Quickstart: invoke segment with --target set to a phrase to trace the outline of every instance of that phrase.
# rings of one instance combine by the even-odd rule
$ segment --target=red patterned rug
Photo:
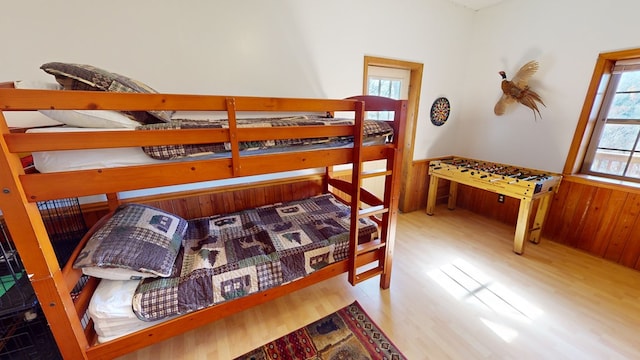
[[[353,359],[407,359],[369,317],[356,300],[356,302],[306,326],[249,352],[234,360],[267,360],[272,359],[285,360],[342,359],[348,360]]]

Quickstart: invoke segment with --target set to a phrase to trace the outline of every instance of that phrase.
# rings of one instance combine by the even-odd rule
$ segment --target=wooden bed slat
[[[202,95],[166,94],[147,94],[82,91],[16,89],[0,88],[0,111],[28,111],[44,109],[71,110],[136,110],[140,111],[153,110],[198,111],[226,111],[227,98],[233,98],[236,104],[236,111],[267,111],[300,112],[353,111],[356,101],[324,99],[284,98]]]
[[[343,180],[337,179],[331,179],[327,181],[329,181],[329,185],[334,187],[339,190],[345,193],[349,194],[353,193],[353,186],[348,182]],[[384,203],[374,195],[365,189],[361,189],[361,201],[368,205],[373,206],[379,206]]]

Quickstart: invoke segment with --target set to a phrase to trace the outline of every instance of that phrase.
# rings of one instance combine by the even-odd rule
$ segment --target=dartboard
[[[443,125],[449,117],[450,109],[450,104],[448,99],[444,97],[438,97],[434,102],[431,108],[430,115],[431,121],[434,125],[439,126]]]

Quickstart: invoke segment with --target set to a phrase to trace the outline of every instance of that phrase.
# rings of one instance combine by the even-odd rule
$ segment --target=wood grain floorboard
[[[461,209],[450,211],[440,205],[432,217],[418,211],[399,215],[391,288],[380,291],[377,279],[372,279],[353,287],[348,284],[344,275],[329,280],[122,357],[122,360],[199,359],[231,359],[328,314],[356,300],[409,359],[640,359],[640,272],[545,239],[539,245],[527,244],[523,256],[512,253],[513,227]]]

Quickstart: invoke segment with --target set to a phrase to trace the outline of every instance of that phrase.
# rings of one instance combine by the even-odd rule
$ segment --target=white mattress
[[[171,160],[160,160],[154,159],[145,154],[141,147],[129,147],[125,148],[94,149],[78,150],[32,152],[35,168],[42,173],[95,169],[127,166],[175,162],[198,159],[228,157],[229,154],[222,153]],[[104,129],[64,127],[30,128],[27,133],[77,132],[84,131],[136,131],[132,129]],[[298,146],[290,148],[298,151],[320,149],[325,149],[329,146],[335,148],[353,146],[349,144],[329,145],[325,144],[314,144],[310,145]],[[263,150],[254,150],[250,152],[254,155],[287,151],[286,148],[274,148]],[[384,144],[384,138],[377,138],[363,142],[364,146]]]
[[[93,321],[95,330],[98,336],[98,341],[102,343],[141,330],[159,323],[165,320],[148,322],[138,319],[132,309],[132,299],[137,286],[141,280],[110,280],[102,279],[92,297],[88,310],[89,314]]]
[[[32,153],[35,168],[42,173],[48,173],[75,170],[95,169],[113,167],[164,163],[183,160],[159,160],[148,157],[140,147],[121,148],[86,150],[47,151]],[[191,184],[167,187],[153,190],[148,189],[124,192],[120,194],[121,198],[144,196],[162,193],[189,190],[196,188],[229,185],[246,182],[306,175],[319,172],[311,170],[300,170],[271,174],[239,178],[203,182],[198,186]],[[36,128],[26,131],[30,133],[72,132],[85,131],[136,131],[131,129],[100,129],[65,127],[51,127],[47,128]],[[81,197],[81,203],[91,203],[107,200],[102,196]]]
[[[33,152],[34,167],[42,173],[91,169],[136,165],[140,165],[158,163],[166,163],[166,160],[160,160],[152,159],[144,153],[141,147],[130,147],[126,148],[97,149],[35,152]],[[28,130],[27,133],[75,132],[84,131],[135,131],[131,129],[100,129],[65,127],[53,127],[49,128],[37,128]]]

